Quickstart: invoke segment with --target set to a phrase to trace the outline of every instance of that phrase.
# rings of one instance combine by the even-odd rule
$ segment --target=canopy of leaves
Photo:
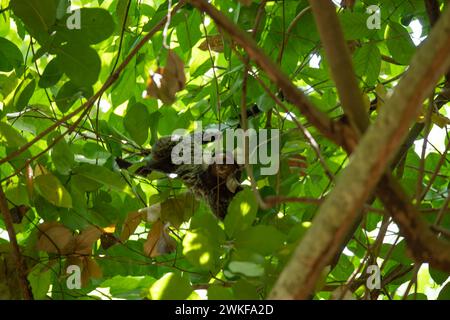
[[[165,25],[169,2],[165,0],[74,0],[70,8],[67,0],[0,0],[0,178],[10,212],[15,222],[14,229],[29,272],[27,276],[35,299],[100,299],[105,297],[133,299],[263,299],[267,297],[278,276],[311,223],[318,206],[334,184],[329,173],[336,176],[348,162],[347,154],[320,134],[289,101],[285,101],[279,89],[257,65],[247,61],[247,53],[228,35],[220,31],[212,20],[189,4],[182,5]],[[238,128],[243,108],[249,109],[255,104],[259,108],[248,117],[247,126],[254,129],[275,128],[280,130],[280,169],[275,175],[263,175],[259,164],[252,166],[253,180],[243,172],[244,188],[234,196],[224,221],[215,218],[205,200],[195,199],[180,179],[153,171],[146,177],[137,176],[133,169],[143,161],[158,138],[178,129],[193,130],[200,120],[203,128],[221,127]],[[449,275],[413,262],[396,227],[385,215],[383,206],[377,201],[367,206],[367,213],[337,262],[317,285],[315,299],[335,299],[346,283],[349,293],[342,296],[358,299],[450,298]],[[254,38],[260,48],[318,108],[332,118],[339,118],[343,113],[308,1],[261,1],[211,0],[212,4],[238,27]],[[377,1],[356,1],[353,7],[337,11],[352,57],[355,71],[371,119],[375,119],[383,103],[407,68],[419,42],[428,35],[431,27],[423,1],[381,1],[381,29],[368,29],[366,8]],[[423,136],[418,136],[395,171],[405,189],[429,222],[448,238],[450,222],[448,208],[450,164],[448,153],[449,104],[445,102],[430,112],[427,104],[417,122],[427,123],[430,141],[422,153]],[[18,298],[18,284],[10,275],[15,273],[12,263],[0,264],[0,299]],[[366,285],[367,267],[372,264],[380,265],[381,287],[372,292]],[[12,261],[4,219],[0,219],[0,261]],[[303,199],[295,202],[277,202],[269,208],[261,208],[249,183],[251,179],[261,197]],[[80,265],[82,286],[76,289],[68,287],[67,266]],[[297,123],[305,124],[315,142],[301,134]],[[123,168],[117,159],[124,159],[134,164],[129,168]],[[277,101],[281,100],[286,109],[281,108]]]

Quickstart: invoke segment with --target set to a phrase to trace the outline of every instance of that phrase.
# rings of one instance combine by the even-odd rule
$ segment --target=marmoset
[[[214,156],[216,160],[213,164],[174,164],[172,161],[172,150],[180,141],[172,141],[171,136],[165,136],[158,139],[153,146],[149,157],[145,165],[136,171],[141,175],[147,175],[153,170],[169,174],[176,174],[183,182],[197,197],[205,200],[208,204],[213,212],[218,218],[223,219],[227,213],[227,209],[229,204],[236,193],[241,190],[240,181],[241,168],[230,154],[217,154]],[[222,164],[218,163],[218,158],[222,158]]]

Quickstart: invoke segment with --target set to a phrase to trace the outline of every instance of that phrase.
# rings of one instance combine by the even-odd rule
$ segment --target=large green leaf
[[[59,207],[72,208],[72,199],[70,193],[66,189],[56,177],[50,173],[46,173],[38,176],[34,178],[34,185],[41,196],[54,205]]]
[[[113,189],[119,191],[130,193],[130,189],[124,180],[116,173],[104,167],[95,165],[88,164],[84,164],[73,169],[73,173],[77,174],[97,182],[105,186]]]
[[[198,229],[187,232],[183,240],[183,254],[189,262],[202,269],[214,271],[215,268],[217,268],[220,256],[219,245],[214,239],[208,237],[206,233]]]
[[[66,41],[76,43],[95,44],[105,40],[114,33],[115,25],[112,16],[107,10],[100,8],[81,8],[79,12],[80,16],[80,24],[79,29],[77,28],[70,29],[64,26],[58,31],[61,37]]]
[[[47,293],[49,289],[51,283],[53,272],[51,269],[44,266],[37,264],[31,271],[28,275],[28,280],[31,286],[34,299],[38,300],[46,298]]]
[[[45,68],[43,73],[38,83],[39,87],[43,88],[47,88],[52,86],[56,84],[61,78],[63,74],[63,72],[61,69],[60,62],[58,58],[55,58],[50,61]]]
[[[81,87],[93,85],[98,79],[101,66],[101,61],[96,50],[82,43],[70,42],[56,49],[61,65],[62,69],[71,80],[75,84]]]
[[[378,48],[375,44],[367,44],[358,49],[355,53],[353,57],[353,61],[356,75],[362,79],[365,85],[370,86],[375,85],[379,75],[381,66],[381,56],[380,52]]]
[[[56,0],[11,0],[10,6],[16,16],[17,16],[24,22],[31,34],[47,33],[50,29],[55,23],[56,19]]]
[[[339,16],[342,27],[344,34],[346,40],[354,40],[361,39],[365,37],[370,35],[374,31],[367,28],[367,21],[368,15],[364,13],[355,12],[347,11],[343,11]]]
[[[147,106],[141,103],[133,103],[128,105],[127,111],[124,118],[124,126],[130,134],[132,139],[137,143],[141,145],[148,139],[150,123],[150,115],[147,109]]]
[[[258,226],[252,227],[243,231],[236,236],[236,240],[235,244],[237,248],[243,248],[254,251],[261,254],[266,255],[273,254],[279,249],[283,246],[286,236],[279,231],[273,226],[259,225]]]
[[[22,65],[23,61],[23,57],[21,52],[19,48],[12,42],[7,39],[0,37],[0,72],[8,72]]]
[[[148,298],[152,300],[183,300],[187,298],[193,291],[191,286],[189,282],[185,277],[181,277],[179,274],[170,272],[165,274],[162,278],[156,281],[149,289]]]
[[[394,60],[401,64],[406,65],[409,63],[414,53],[416,48],[413,43],[407,30],[403,26],[399,24],[394,22],[390,22],[386,30],[386,44]]]
[[[66,175],[69,174],[71,169],[75,164],[74,154],[63,137],[57,144],[52,147],[51,156],[54,164],[59,173]]]
[[[3,122],[0,122],[0,142],[6,144],[8,147],[13,148],[19,147],[25,144],[26,143],[26,139],[13,127],[7,123]]]
[[[224,220],[225,230],[228,236],[232,237],[238,232],[245,230],[251,226],[255,218],[258,207],[255,197],[251,190],[247,188],[236,195],[231,202],[228,208],[228,212]]]
[[[77,86],[73,81],[68,81],[60,88],[56,96],[55,101],[58,108],[63,113],[67,112],[70,108],[76,101],[82,97],[88,98],[93,95],[92,87]]]
[[[16,111],[22,111],[28,104],[35,91],[36,83],[35,79],[25,79],[19,86],[16,90],[13,101],[14,106]]]

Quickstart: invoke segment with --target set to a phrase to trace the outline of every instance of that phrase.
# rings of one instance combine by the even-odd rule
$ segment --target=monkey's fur
[[[235,194],[242,189],[239,183],[241,168],[236,163],[230,164],[182,164],[178,165],[173,163],[171,157],[172,149],[180,142],[176,141],[172,141],[171,136],[163,136],[153,146],[151,152],[150,157],[145,166],[138,170],[139,174],[144,175],[149,173],[154,170],[168,174],[176,174],[191,191],[198,197],[205,200],[208,204],[213,212],[218,218],[223,219],[226,215],[228,206]]]

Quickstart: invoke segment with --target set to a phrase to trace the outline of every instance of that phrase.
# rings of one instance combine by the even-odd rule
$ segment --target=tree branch
[[[321,131],[323,135],[329,138],[336,143],[343,146],[347,152],[352,152],[356,147],[358,140],[354,131],[345,121],[346,118],[342,118],[340,122],[333,122],[328,119],[316,121],[319,118],[313,118],[317,113],[313,110],[314,106],[308,102],[305,104],[306,99],[300,91],[296,88],[292,89],[292,84],[284,80],[285,76],[282,73],[246,35],[242,32],[224,16],[212,6],[201,0],[191,0],[192,4],[199,9],[207,13],[212,17],[216,24],[229,34],[235,42],[242,46],[249,54],[250,57],[268,74],[270,78],[284,92],[290,92],[292,97],[299,97],[299,99],[292,101],[313,125],[319,123],[322,125],[316,127]],[[409,70],[408,75],[403,78],[397,90],[396,98],[390,100],[395,112],[399,112],[396,108],[400,105],[404,107],[409,103],[413,106],[420,104],[424,97],[419,94],[425,92],[431,82],[434,84],[437,79],[435,79],[437,73],[439,73],[439,68],[444,68],[442,63],[448,60],[444,58],[448,52],[448,48],[435,47],[429,43],[433,41],[427,40],[426,49],[419,50],[421,53],[415,61],[415,65]],[[405,133],[408,127],[409,122],[402,119],[403,116],[407,120],[414,118],[417,111],[402,114],[398,121],[399,125],[397,135],[392,136],[387,140],[390,142],[381,147],[385,149],[380,151],[383,155],[383,162],[387,162],[387,156],[391,157],[390,152],[394,152],[403,138],[401,135]],[[408,203],[403,203],[404,199],[400,190],[382,180],[379,187],[389,193],[390,197],[407,208]],[[425,57],[427,49],[431,53],[436,53],[436,60],[425,68],[420,66],[421,60],[428,61]],[[325,227],[323,231],[326,233],[331,231],[334,227],[324,223]],[[322,266],[319,263],[318,268],[315,264],[311,269],[321,270]],[[342,238],[345,230],[335,230],[335,232],[341,231],[342,234],[338,234],[338,238]],[[394,213],[399,210],[390,210],[389,206],[389,202],[386,201],[386,208]],[[329,253],[337,252],[337,247],[330,248]],[[289,282],[296,283],[288,277],[285,282],[289,287]],[[306,252],[315,252],[314,247],[312,247]],[[295,294],[283,296],[291,298],[296,296]],[[295,288],[302,287],[292,285],[291,289],[296,290]],[[385,122],[393,121],[386,116]],[[441,34],[449,31],[444,29],[440,31]],[[301,271],[305,267],[304,265],[299,265]],[[319,119],[326,118],[320,113]],[[366,189],[367,185],[363,184],[362,189]],[[332,217],[337,219],[339,225],[340,218]],[[294,274],[299,271],[294,268],[296,271],[290,274]],[[399,225],[401,232],[403,226]],[[434,36],[437,41],[439,36]],[[429,260],[434,259],[430,255]],[[442,37],[438,40],[442,42]],[[380,166],[384,168],[382,162]],[[364,158],[362,162],[367,161]],[[379,171],[374,173],[378,175]],[[307,267],[306,270],[312,270]],[[313,280],[310,285],[316,281]],[[306,109],[306,113],[302,111]]]
[[[366,111],[364,105],[363,97],[357,82],[349,50],[338,18],[334,4],[329,0],[309,0],[313,13],[331,71],[332,77],[335,83],[343,109],[349,120],[351,125],[357,132],[362,133],[366,130],[369,125],[369,119]]]
[[[421,107],[422,103],[432,91],[435,84],[450,66],[450,10],[447,10],[431,33],[429,37],[418,50],[412,61],[411,66],[396,88],[375,122],[368,130],[353,154],[349,166],[343,170],[333,191],[329,194],[317,213],[312,225],[295,251],[292,258],[281,274],[271,293],[270,299],[306,299],[312,291],[319,275],[338,249],[352,224],[358,217],[364,203],[383,174],[389,162],[405,137],[410,124],[414,121]],[[450,272],[450,245],[439,241],[437,247],[430,246],[428,236],[424,239],[407,233],[409,223],[416,222],[416,210],[391,210],[390,206],[409,206],[407,201],[399,201],[399,192],[393,195],[395,202],[389,202],[387,196],[391,196],[392,190],[385,190],[382,195],[394,219],[405,231],[406,240],[409,246],[420,250],[416,257],[429,260],[431,264]],[[393,187],[391,181],[383,181],[380,187],[385,186]],[[422,227],[418,230],[414,224],[413,230],[426,233],[426,228]],[[432,245],[437,245],[437,238]],[[435,254],[440,254],[434,261]]]

